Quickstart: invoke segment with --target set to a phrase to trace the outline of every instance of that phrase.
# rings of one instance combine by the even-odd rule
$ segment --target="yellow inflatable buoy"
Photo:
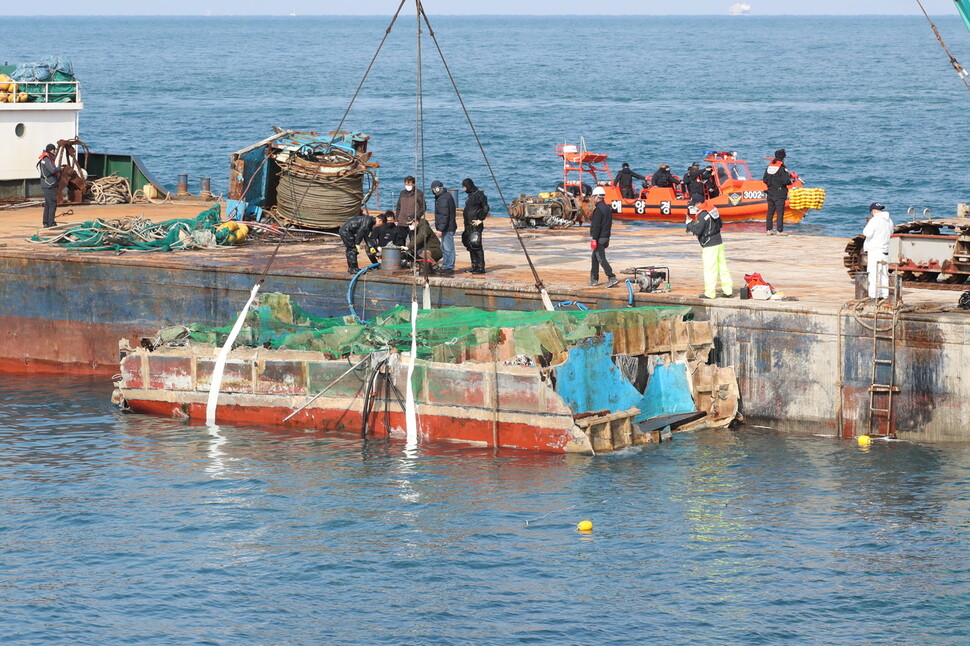
[[[248,226],[234,220],[230,220],[221,224],[216,230],[227,230],[231,233],[227,239],[226,244],[238,244],[243,241],[249,232]]]
[[[869,446],[871,443],[871,437],[867,435],[862,435],[857,437],[857,441],[859,446]]]
[[[577,526],[578,531],[589,532],[587,531],[592,531],[593,527],[593,523],[588,520],[584,520],[579,522]]]

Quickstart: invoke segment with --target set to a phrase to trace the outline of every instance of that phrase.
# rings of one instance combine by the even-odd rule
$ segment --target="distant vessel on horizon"
[[[751,8],[750,4],[742,3],[735,3],[728,8],[729,15],[749,15]]]

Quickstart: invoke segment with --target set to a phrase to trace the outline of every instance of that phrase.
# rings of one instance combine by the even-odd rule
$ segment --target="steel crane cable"
[[[460,92],[426,13],[420,0],[416,0],[418,10],[422,16],[435,45],[440,58],[461,106],[467,121],[478,146],[507,213],[509,213],[509,205],[499,184],[498,180]],[[513,218],[509,214],[509,218],[513,224],[513,229],[527,261],[535,281],[535,284],[541,295],[546,309],[550,310],[554,309],[541,279],[526,247],[523,239],[517,228],[515,228]]]
[[[960,64],[954,56],[950,52],[936,26],[930,18],[920,0],[916,0],[923,14],[930,25],[936,37],[950,60],[950,62],[960,78],[964,83],[969,91],[970,89],[970,80],[967,79],[970,77],[970,72]]]

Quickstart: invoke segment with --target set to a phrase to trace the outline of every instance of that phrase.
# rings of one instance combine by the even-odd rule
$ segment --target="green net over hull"
[[[451,362],[476,359],[468,353],[475,348],[498,342],[511,344],[515,354],[535,356],[546,354],[554,355],[585,339],[609,333],[616,335],[645,329],[664,319],[683,318],[691,311],[685,307],[649,307],[606,310],[577,311],[491,312],[469,307],[444,307],[419,311],[417,323],[417,354],[419,358]],[[411,341],[410,307],[399,306],[367,323],[361,323],[350,317],[319,318],[308,314],[282,294],[265,294],[258,307],[252,309],[237,340],[237,346],[277,348],[323,352],[335,358],[355,354],[363,354],[394,348],[409,352]],[[191,342],[210,345],[223,345],[232,326],[219,328],[193,327],[162,330],[159,340],[163,342],[187,335]]]
[[[221,223],[221,206],[216,203],[193,218],[178,218],[156,223],[141,217],[128,217],[116,219],[97,219],[65,227],[47,229],[29,238],[31,242],[49,244],[80,251],[168,251],[184,249],[210,248],[216,246],[233,244],[235,237],[229,229],[217,229]]]

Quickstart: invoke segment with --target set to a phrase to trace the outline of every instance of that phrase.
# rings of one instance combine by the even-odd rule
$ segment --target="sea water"
[[[403,443],[364,443],[356,435],[293,430],[198,426],[178,420],[120,413],[110,406],[108,380],[7,377],[0,386],[0,644],[714,644],[970,644],[970,446],[876,442],[868,449],[835,438],[787,434],[768,428],[677,434],[672,442],[596,457],[566,456],[438,444],[407,452]],[[592,532],[577,532],[581,520],[593,521]]]
[[[595,458],[474,449],[465,446],[364,443],[353,434],[201,425],[122,413],[110,406],[110,380],[6,377],[0,383],[0,644],[463,644],[467,643],[754,644],[970,644],[970,448],[877,442],[867,449],[829,437],[789,434],[771,427],[677,435],[672,442]],[[791,168],[829,192],[828,204],[793,230],[847,236],[860,230],[869,201],[881,200],[899,217],[910,204],[946,214],[966,198],[967,93],[919,18],[431,18],[506,196],[549,190],[560,177],[555,144],[580,140],[643,173],[663,160],[678,173],[706,149],[737,150],[759,175],[765,156],[785,146]],[[215,192],[226,190],[229,154],[270,134],[271,125],[323,131],[336,127],[388,23],[377,18],[96,18],[3,18],[4,60],[18,62],[56,53],[71,57],[84,86],[81,135],[95,150],[136,153],[169,186],[178,173],[212,177]],[[369,133],[386,182],[384,204],[415,166],[413,20],[398,23],[345,125]],[[499,201],[425,32],[425,183],[473,177]],[[956,56],[970,65],[970,38],[955,18],[938,21]],[[592,520],[592,533],[576,532],[580,520]]]
[[[429,3],[433,28],[507,200],[552,189],[563,176],[555,145],[584,141],[589,150],[608,153],[615,170],[623,161],[647,175],[663,161],[679,175],[706,150],[735,150],[758,178],[776,148],[788,150],[788,165],[811,186],[827,189],[827,205],[791,231],[852,237],[862,229],[870,202],[881,200],[898,220],[910,206],[949,216],[967,195],[966,151],[970,149],[970,98],[922,16],[894,17],[438,17]],[[200,177],[211,177],[215,193],[227,190],[230,154],[270,135],[272,126],[325,132],[337,127],[384,33],[390,17],[206,17],[126,18],[0,18],[5,38],[0,61],[31,61],[53,52],[71,59],[84,88],[80,135],[96,151],[137,153],[160,181],[173,189],[177,174],[187,173],[194,192]],[[424,146],[415,145],[416,26],[413,14],[398,20],[343,126],[368,133],[384,184],[379,204],[392,207],[406,175],[417,174],[425,188],[436,178],[453,188],[469,176],[487,191],[497,212],[502,205],[427,29],[422,31]],[[954,55],[970,66],[970,36],[956,15],[937,19]]]

